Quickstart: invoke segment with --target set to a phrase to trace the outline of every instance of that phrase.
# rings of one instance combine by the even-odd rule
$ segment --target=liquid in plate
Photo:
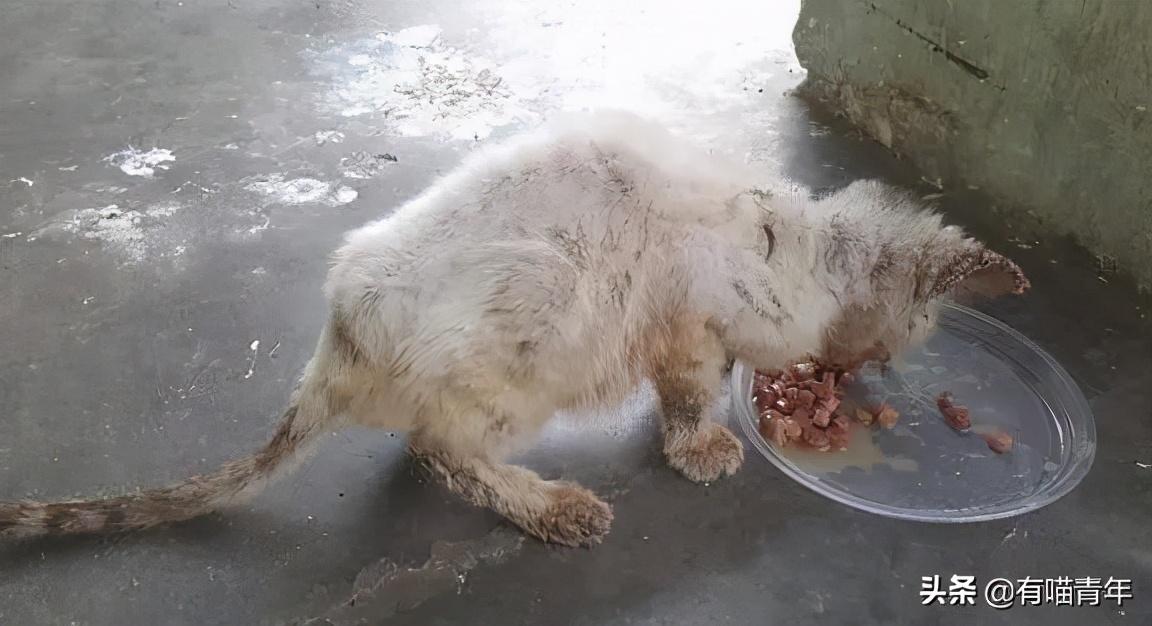
[[[823,452],[800,446],[777,448],[774,444],[770,444],[778,455],[790,461],[803,471],[810,473],[830,474],[849,468],[857,468],[867,472],[878,466],[886,466],[896,471],[914,472],[919,470],[919,465],[913,458],[886,456],[875,442],[875,437],[883,431],[851,421],[848,445],[846,450],[831,450]]]

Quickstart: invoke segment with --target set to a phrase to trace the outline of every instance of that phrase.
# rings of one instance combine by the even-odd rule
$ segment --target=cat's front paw
[[[730,430],[718,424],[710,423],[692,433],[670,433],[666,439],[665,452],[669,465],[680,472],[689,479],[696,482],[706,482],[735,474],[742,465],[744,458],[744,449],[742,444]]]
[[[530,533],[547,542],[575,547],[600,543],[609,530],[613,519],[613,514],[610,506],[598,498],[590,491],[574,483],[557,482],[549,493],[550,503],[530,529]]]

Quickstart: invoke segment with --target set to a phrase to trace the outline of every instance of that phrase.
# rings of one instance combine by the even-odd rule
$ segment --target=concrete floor
[[[0,498],[52,498],[98,494],[174,480],[244,454],[261,443],[312,347],[324,310],[319,289],[327,255],[346,230],[394,209],[480,142],[532,123],[549,110],[604,102],[646,110],[721,150],[744,155],[766,173],[819,189],[874,175],[932,193],[911,168],[783,93],[803,77],[790,54],[788,35],[798,7],[721,1],[668,11],[662,3],[492,3],[241,0],[7,0],[0,16]],[[491,513],[466,506],[415,473],[402,455],[403,437],[379,432],[335,433],[311,462],[246,508],[175,527],[128,536],[0,546],[0,624],[241,624],[294,622],[432,624],[788,623],[883,624],[1152,623],[1152,346],[1147,300],[1068,241],[1005,227],[995,206],[976,192],[947,190],[941,201],[948,217],[1017,257],[1035,282],[1031,295],[996,305],[991,311],[1050,350],[1078,380],[1096,412],[1100,443],[1095,467],[1080,488],[1046,509],[1011,520],[956,527],[897,522],[850,510],[799,487],[760,457],[750,456],[739,476],[704,487],[690,484],[662,465],[649,395],[600,416],[560,418],[524,461],[544,475],[574,477],[614,502],[616,521],[606,543],[592,550],[559,549],[523,540]],[[996,577],[1114,576],[1134,579],[1135,597],[1122,607],[993,609],[920,606],[921,575]]]

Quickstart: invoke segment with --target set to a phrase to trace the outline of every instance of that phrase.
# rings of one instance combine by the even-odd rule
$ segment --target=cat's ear
[[[928,300],[949,294],[964,300],[982,297],[987,298],[1010,294],[1021,294],[1030,288],[1030,283],[1019,266],[1009,259],[988,249],[974,240],[968,239],[958,249],[942,250],[936,254],[930,254],[929,265],[930,278],[925,295]]]

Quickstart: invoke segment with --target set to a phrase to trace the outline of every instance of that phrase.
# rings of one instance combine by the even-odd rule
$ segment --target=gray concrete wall
[[[1146,287],[1152,284],[1152,2],[1134,0],[805,0],[794,34],[797,56],[810,75],[800,93],[825,100],[880,142],[913,160],[932,179],[940,179],[945,188],[973,184],[1035,215],[1060,232],[1073,234],[1093,251],[1114,258]]]

